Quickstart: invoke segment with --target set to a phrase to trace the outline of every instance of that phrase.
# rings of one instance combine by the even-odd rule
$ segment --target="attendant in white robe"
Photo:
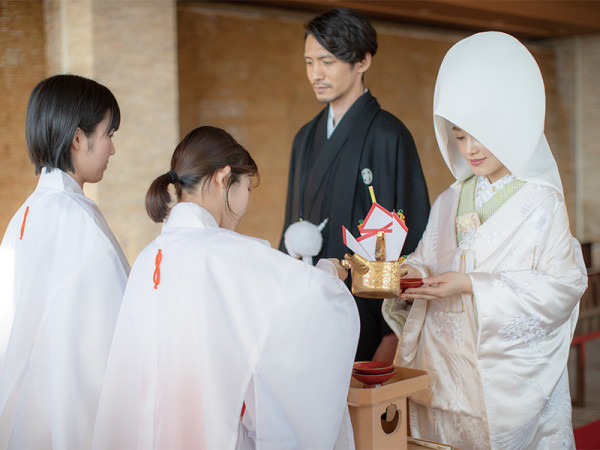
[[[346,401],[359,331],[359,318],[354,300],[329,260],[323,262],[330,272],[303,263],[269,247],[268,243],[232,231],[246,210],[251,184],[258,171],[250,155],[225,131],[211,127],[199,127],[184,138],[173,154],[170,171],[156,178],[146,196],[146,208],[153,221],[164,222],[161,234],[142,251],[132,267],[113,341],[94,435],[94,448],[168,448],[179,449],[204,448],[219,450],[239,448],[300,449],[354,448]],[[170,209],[169,185],[173,184],[179,201]]]
[[[440,67],[434,95],[434,125],[441,154],[457,181],[435,201],[424,236],[415,252],[407,258],[408,277],[423,277],[425,286],[406,290],[399,298],[386,300],[383,313],[401,339],[396,362],[403,366],[428,370],[431,377],[431,391],[413,397],[410,402],[410,423],[413,436],[466,448],[574,448],[567,370],[568,353],[578,314],[578,301],[588,285],[580,244],[572,237],[559,173],[544,134],[545,96],[543,81],[535,59],[519,41],[504,33],[486,32],[464,39],[450,49]]]
[[[100,182],[114,149],[111,139],[120,122],[120,111],[114,96],[107,88],[91,80],[72,75],[57,75],[39,83],[30,95],[26,120],[26,135],[30,158],[39,177],[38,186],[12,218],[0,247],[0,448],[45,449],[78,449],[90,447],[105,367],[129,268],[126,258],[96,204],[83,194],[83,184]]]

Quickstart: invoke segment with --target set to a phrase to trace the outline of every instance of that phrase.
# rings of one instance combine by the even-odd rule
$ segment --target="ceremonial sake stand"
[[[407,397],[430,388],[430,378],[426,371],[396,366],[396,373],[380,385],[368,386],[352,376],[347,401],[354,434],[356,450],[398,450],[430,448],[435,449],[447,449],[452,447],[445,445],[408,438]],[[400,266],[404,260],[401,253],[408,231],[403,214],[388,211],[376,202],[373,187],[369,185],[369,190],[373,204],[368,214],[359,226],[360,242],[343,226],[343,242],[354,254],[346,254],[340,265],[351,270],[352,284],[351,290],[354,295],[364,298],[382,299],[398,297],[403,289],[401,279],[407,274],[407,269]]]
[[[428,389],[430,385],[429,375],[424,371],[396,366],[397,372],[392,378],[381,385],[376,387],[366,387],[360,382],[353,378],[351,382],[348,397],[348,406],[354,432],[355,445],[357,450],[407,449],[436,448],[450,448],[449,446],[421,441],[417,443],[408,436],[407,397],[420,391]]]

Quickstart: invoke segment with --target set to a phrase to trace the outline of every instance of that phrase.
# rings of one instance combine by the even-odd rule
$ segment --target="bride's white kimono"
[[[345,448],[353,448],[352,430],[347,411],[346,400],[359,330],[359,318],[353,298],[343,283],[331,274],[301,262],[271,248],[264,242],[219,227],[208,211],[193,203],[179,203],[173,207],[160,235],[142,251],[132,268],[116,329],[100,403],[94,439],[94,448],[187,448],[230,449],[236,448],[307,449],[331,449],[337,443]],[[242,409],[244,426],[239,426]]]
[[[0,247],[0,426],[0,448],[57,449],[90,447],[104,371],[129,269],[126,258],[95,203],[84,195],[82,189],[72,177],[58,169],[48,172],[44,169],[35,190],[11,220]]]
[[[448,53],[440,69],[434,105],[436,132],[442,154],[458,181],[439,196],[432,206],[428,226],[416,251],[406,261],[426,276],[452,271],[466,272],[471,280],[474,295],[462,295],[435,301],[415,300],[412,306],[396,298],[384,301],[384,315],[401,339],[396,361],[399,365],[428,370],[432,380],[431,391],[412,397],[410,404],[411,431],[414,436],[467,448],[531,448],[550,449],[574,447],[567,370],[567,359],[578,313],[578,302],[587,285],[586,271],[579,243],[572,237],[558,172],[543,133],[543,84],[535,61],[518,41],[501,33],[481,33],[458,43]],[[453,123],[480,141],[519,179],[527,182],[481,224],[467,233],[458,246],[455,222],[462,186],[472,174],[450,136]]]
[[[429,406],[431,410],[412,407],[412,432],[422,437],[477,449],[494,444],[499,448],[521,448],[531,446],[534,433],[538,448],[563,448],[572,441],[570,398],[566,370],[569,347],[578,313],[577,305],[587,283],[579,244],[570,236],[564,200],[553,188],[527,183],[472,234],[468,250],[474,259],[474,266],[469,272],[475,294],[435,301],[415,300],[403,328],[398,323],[408,307],[404,302],[387,301],[384,311],[398,320],[390,322],[401,336],[398,365],[428,370],[432,379],[431,392],[412,399],[417,403]],[[466,247],[457,247],[454,220],[462,183],[457,183],[438,197],[431,210],[428,226],[417,249],[406,261],[426,276],[459,270],[460,255]],[[465,432],[471,442],[456,443]],[[432,422],[425,418],[430,413]]]

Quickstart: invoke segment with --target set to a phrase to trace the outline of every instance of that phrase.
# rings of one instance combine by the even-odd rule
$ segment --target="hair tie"
[[[178,182],[178,178],[176,172],[171,170],[166,173],[171,177],[171,181],[174,185],[175,184]]]

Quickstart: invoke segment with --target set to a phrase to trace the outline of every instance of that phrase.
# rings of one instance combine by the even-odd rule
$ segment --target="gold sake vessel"
[[[342,267],[350,270],[352,281],[351,289],[353,294],[359,297],[377,299],[396,297],[400,295],[400,278],[406,275],[407,269],[399,267],[405,259],[402,257],[396,261],[385,261],[385,244],[383,232],[378,232],[377,239],[375,257],[376,261],[370,261],[358,255],[352,255],[346,254],[341,262]]]

